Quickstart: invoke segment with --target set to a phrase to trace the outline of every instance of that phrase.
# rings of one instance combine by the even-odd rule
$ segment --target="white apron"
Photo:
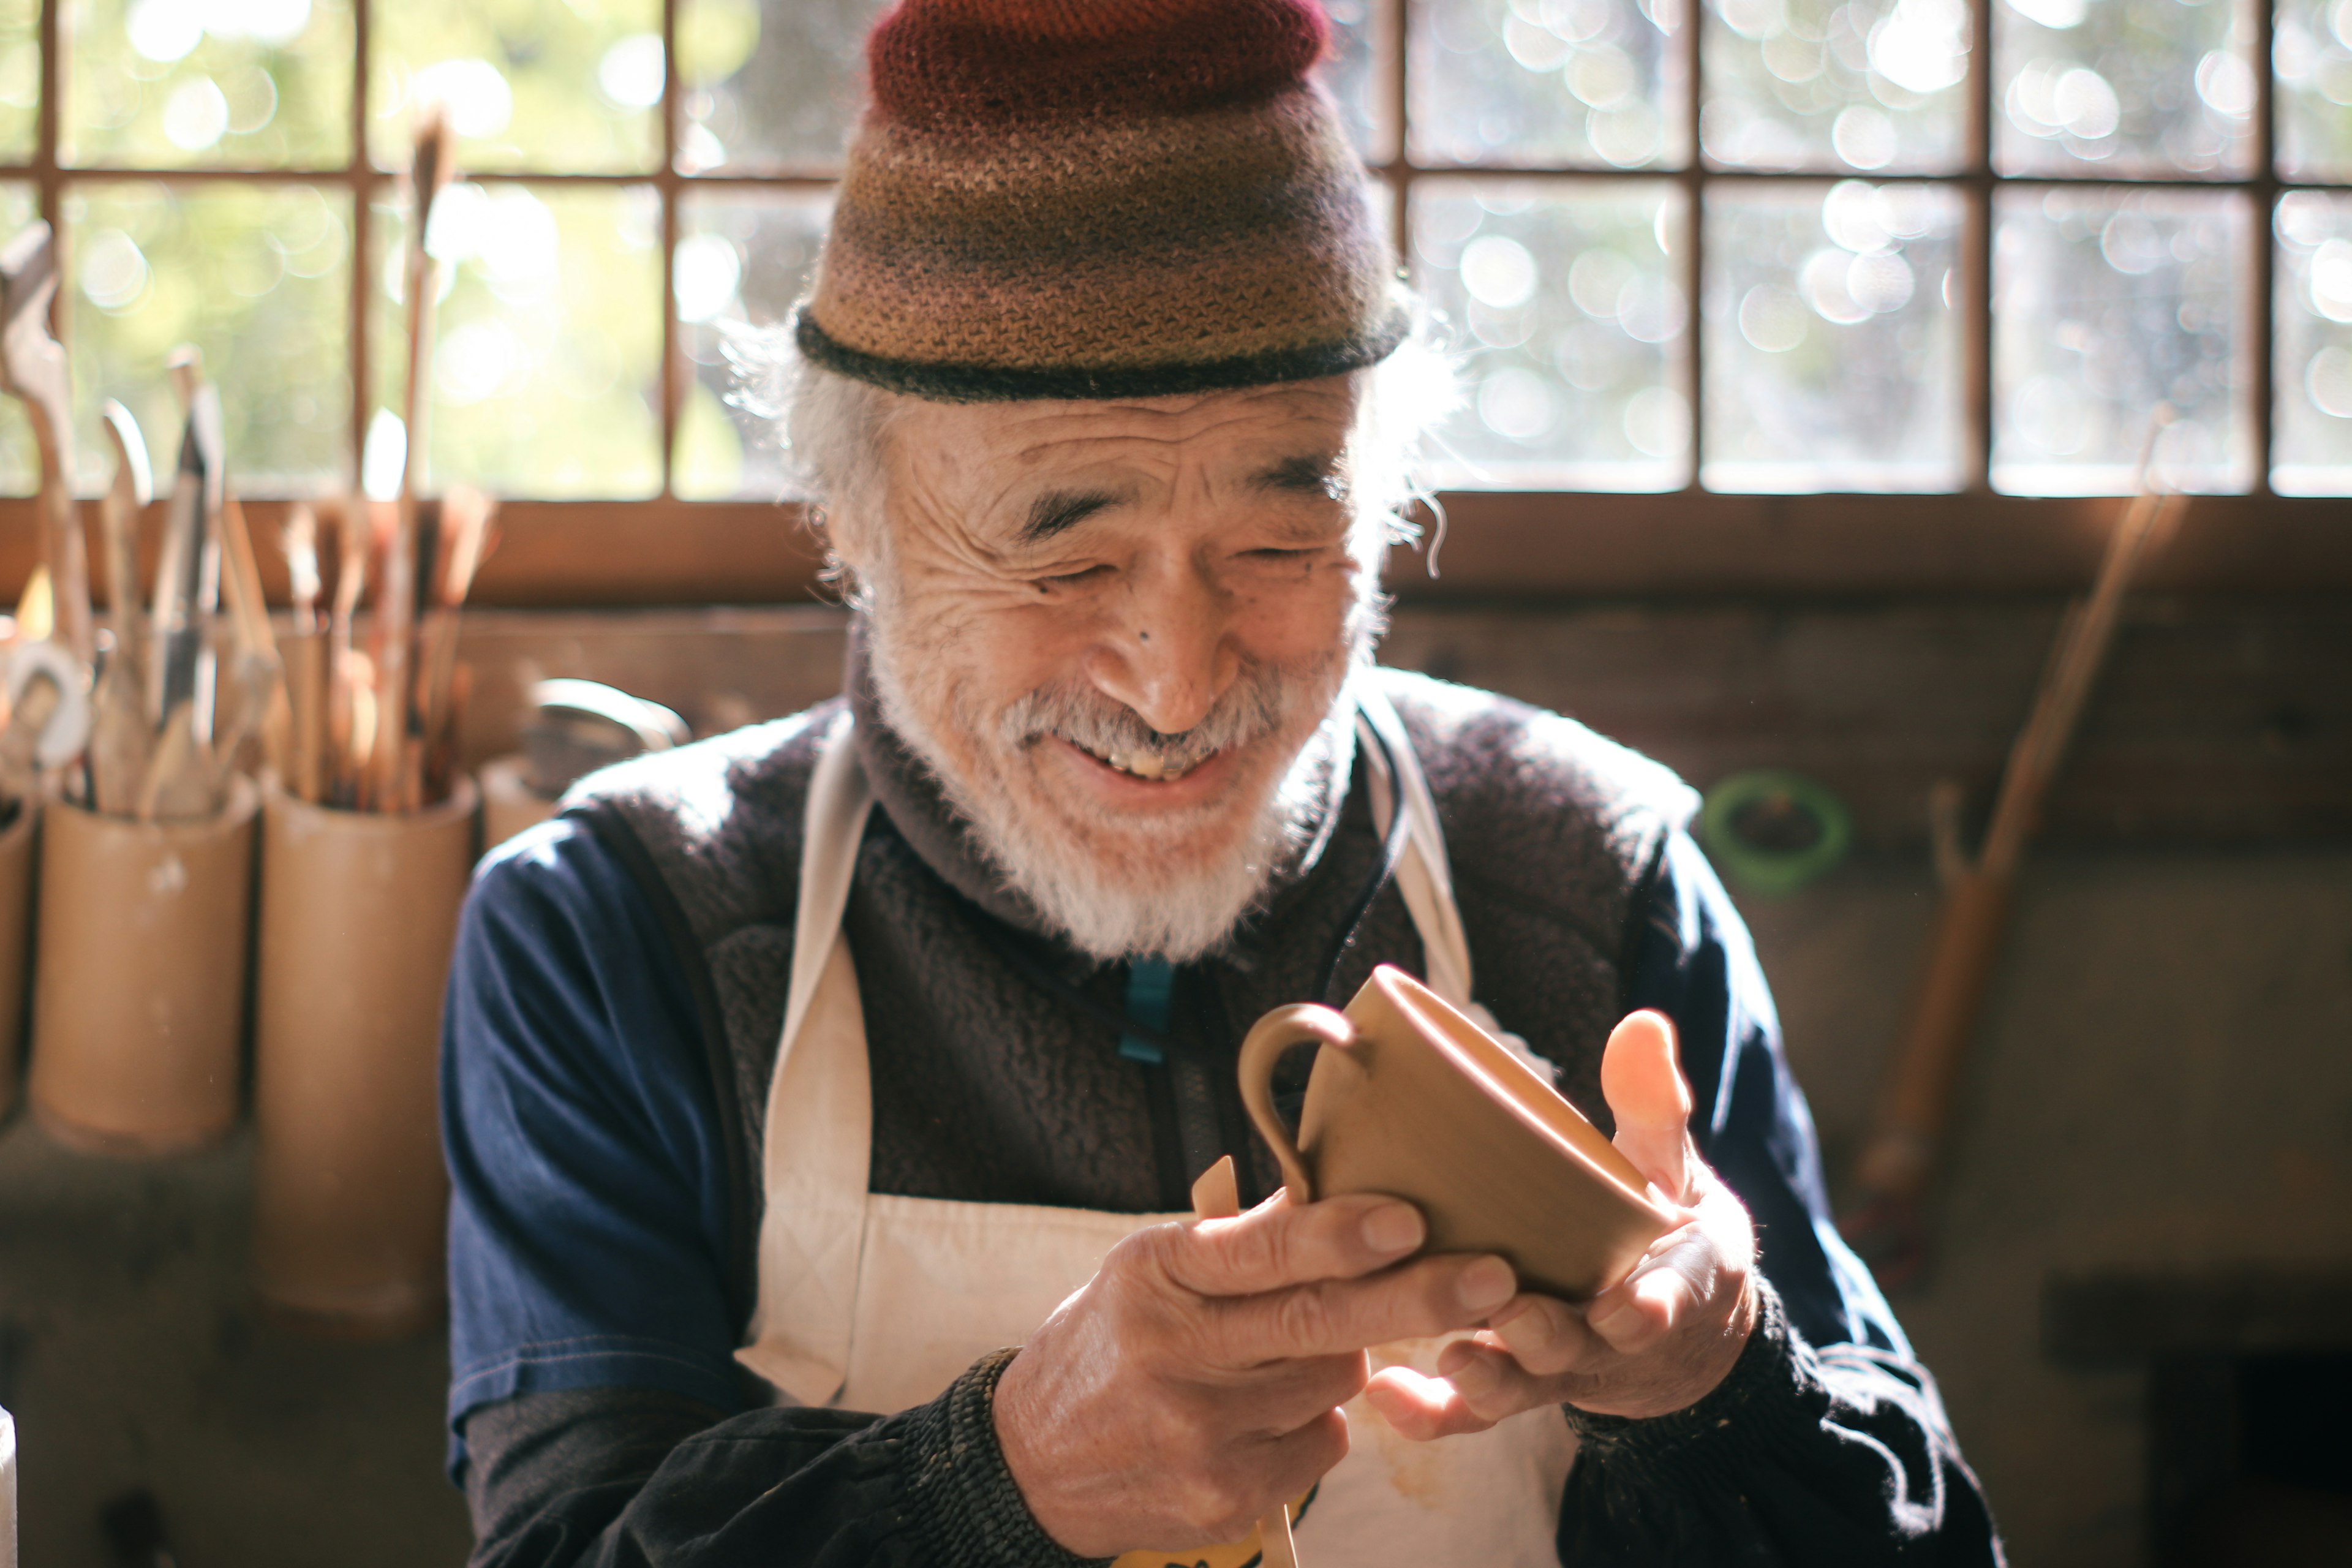
[[[810,785],[788,1005],[766,1110],[756,1310],[740,1360],[794,1403],[888,1414],[932,1400],[982,1354],[1025,1340],[1130,1232],[1189,1215],[1129,1214],[869,1194],[870,1086],[862,1010],[851,954],[839,930],[871,801],[844,712],[824,742]],[[1395,1564],[1552,1568],[1559,1504],[1576,1443],[1557,1406],[1524,1413],[1484,1433],[1413,1444],[1360,1397],[1346,1406],[1351,1451],[1323,1480],[1295,1531],[1304,1568]],[[1381,694],[1364,692],[1360,722],[1381,737],[1401,777],[1391,779],[1380,746],[1363,748],[1375,780],[1375,820],[1383,836],[1399,805],[1411,817],[1410,844],[1395,876],[1424,947],[1431,987],[1457,1006],[1470,1007],[1471,967],[1433,805],[1399,718]],[[1405,1363],[1432,1373],[1443,1340],[1398,1343],[1373,1352],[1374,1366]],[[1236,1548],[1181,1553],[1182,1561],[1237,1568],[1256,1557],[1255,1539]],[[1120,1568],[1169,1562],[1168,1554],[1132,1552]]]

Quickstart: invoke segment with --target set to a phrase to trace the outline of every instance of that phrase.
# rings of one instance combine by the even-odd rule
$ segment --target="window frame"
[[[1993,492],[1990,270],[1996,192],[2077,185],[2244,192],[2255,206],[2244,330],[2251,348],[2245,413],[2259,457],[2249,492],[2201,498],[2158,583],[2242,592],[2352,590],[2352,502],[2272,492],[2276,200],[2290,189],[2352,194],[2351,185],[2277,177],[2273,0],[2242,0],[2255,23],[2254,170],[2241,178],[2002,175],[1993,168],[1992,0],[1972,0],[1965,167],[1949,174],[1887,177],[1955,188],[1962,196],[1964,483],[1958,491],[1897,495],[1834,491],[1779,495],[1710,490],[1703,483],[1705,196],[1717,181],[1823,183],[1844,174],[1720,167],[1706,159],[1699,138],[1708,5],[1694,0],[1679,38],[1687,163],[1628,169],[1416,162],[1409,136],[1411,0],[1375,0],[1372,68],[1377,113],[1394,132],[1394,155],[1368,166],[1390,188],[1399,255],[1408,255],[1411,189],[1422,177],[1466,175],[1677,183],[1689,213],[1681,279],[1691,314],[1676,342],[1681,383],[1693,408],[1688,483],[1675,490],[1627,494],[1557,489],[1457,491],[1438,498],[1447,547],[1437,576],[1407,566],[1390,574],[1410,598],[1508,599],[1697,594],[1853,594],[2051,591],[2083,582],[2115,503],[2104,498],[2021,498]],[[684,101],[676,57],[677,0],[661,0],[665,79],[656,167],[625,174],[486,173],[486,184],[652,186],[659,197],[663,310],[659,373],[661,491],[649,500],[506,502],[501,551],[486,568],[476,595],[487,604],[555,605],[790,602],[821,595],[816,553],[795,505],[678,500],[672,489],[677,431],[690,375],[674,286],[681,206],[688,191],[824,191],[837,183],[837,170],[680,174],[677,164]],[[0,167],[0,177],[32,184],[39,214],[59,233],[68,186],[131,179],[182,187],[218,181],[341,185],[352,199],[353,258],[371,255],[374,203],[405,186],[405,173],[374,167],[367,145],[373,0],[354,0],[350,154],[343,167],[155,169],[60,164],[63,0],[39,0],[40,98],[32,162]],[[346,471],[355,476],[371,416],[370,268],[353,265],[347,325],[352,403]],[[0,498],[0,586],[20,582],[32,563],[36,502]],[[268,498],[248,498],[262,524],[279,510]]]

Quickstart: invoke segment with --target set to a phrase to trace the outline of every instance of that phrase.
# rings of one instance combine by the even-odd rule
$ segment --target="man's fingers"
[[[1490,1331],[1525,1371],[1536,1376],[1551,1376],[1581,1367],[1598,1342],[1580,1313],[1566,1303],[1549,1297],[1524,1294],[1490,1320]]]
[[[1449,1380],[1426,1376],[1406,1367],[1395,1366],[1375,1374],[1366,1390],[1366,1398],[1393,1428],[1411,1440],[1423,1441],[1488,1429],[1495,1423],[1475,1412]]]
[[[1694,1101],[1678,1065],[1675,1026],[1664,1013],[1643,1009],[1628,1016],[1615,1026],[1606,1045],[1601,1072],[1602,1092],[1617,1122],[1615,1145],[1671,1202],[1685,1202],[1689,1188],[1689,1169],[1694,1158],[1686,1130]]]
[[[1350,1354],[1302,1358],[1274,1363],[1224,1382],[1211,1380],[1199,1388],[1204,1423],[1225,1425],[1272,1437],[1295,1431],[1354,1398],[1366,1385],[1369,1360],[1361,1351]]]
[[[1693,1276],[1711,1271],[1705,1240],[1692,1228],[1686,1240],[1652,1258],[1618,1285],[1596,1297],[1585,1311],[1590,1331],[1606,1345],[1623,1354],[1637,1354],[1670,1334],[1677,1324],[1703,1306],[1707,1295],[1707,1281]]]
[[[1174,1283],[1202,1295],[1214,1297],[1253,1296],[1317,1280],[1352,1279],[1392,1264],[1422,1246],[1427,1230],[1417,1210],[1398,1200],[1368,1194],[1339,1197],[1296,1207],[1279,1194],[1244,1215],[1172,1227],[1158,1237],[1162,1264]]]
[[[1247,1299],[1212,1303],[1220,1310],[1219,1343],[1233,1365],[1245,1367],[1290,1357],[1340,1354],[1402,1339],[1436,1336],[1483,1321],[1517,1293],[1517,1279],[1508,1265],[1496,1257],[1475,1255],[1441,1255],[1422,1258],[1370,1279],[1325,1280]]]

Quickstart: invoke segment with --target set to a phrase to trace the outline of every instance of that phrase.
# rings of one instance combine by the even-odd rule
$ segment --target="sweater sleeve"
[[[1626,1006],[1660,1008],[1675,1019],[1695,1100],[1695,1135],[1702,1154],[1745,1202],[1757,1226],[1764,1285],[1760,1322],[1732,1373],[1699,1404],[1666,1416],[1637,1421],[1568,1410],[1582,1444],[1562,1513],[1561,1560],[1580,1564],[1988,1564],[2004,1561],[1989,1508],[1958,1448],[1935,1386],[1870,1276],[1832,1223],[1810,1111],[1786,1062],[1773,1005],[1744,924],[1695,843],[1680,834],[1669,842],[1631,943]]]
[[[523,1568],[877,1563],[963,1568],[1066,1568],[1076,1563],[1030,1520],[995,1442],[990,1410],[1006,1352],[985,1358],[932,1404],[885,1418],[802,1407],[746,1409],[724,1279],[727,1188],[688,986],[626,869],[580,824],[558,821],[521,836],[484,863],[462,921],[444,1018],[443,1128],[451,1172],[451,1465],[475,1511],[477,1565]]]
[[[464,1425],[472,1461],[467,1478],[478,1542],[468,1568],[775,1568],[858,1563],[887,1568],[1083,1568],[1094,1561],[1073,1557],[1043,1533],[1029,1515],[995,1442],[991,1412],[995,1384],[1012,1352],[986,1356],[934,1402],[887,1417],[804,1407],[762,1409],[727,1418],[678,1396],[615,1387],[531,1394],[477,1409]]]

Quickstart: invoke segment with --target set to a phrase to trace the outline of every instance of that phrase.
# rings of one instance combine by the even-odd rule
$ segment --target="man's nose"
[[[1230,640],[1223,596],[1192,563],[1171,563],[1136,575],[1117,620],[1089,655],[1087,674],[1100,690],[1131,709],[1155,731],[1165,735],[1184,732],[1202,721],[1238,672],[1241,658]]]

